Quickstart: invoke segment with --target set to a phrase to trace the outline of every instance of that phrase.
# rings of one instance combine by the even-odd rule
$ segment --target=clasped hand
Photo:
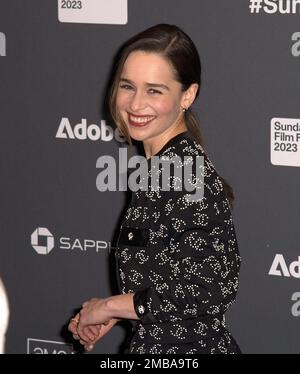
[[[107,311],[106,306],[106,300],[104,299],[94,298],[82,304],[82,308],[78,314],[73,318],[71,320],[68,327],[69,331],[73,334],[74,339],[78,340],[84,346],[85,350],[89,351],[93,349],[95,343],[101,339],[115,324],[117,320],[112,318]]]

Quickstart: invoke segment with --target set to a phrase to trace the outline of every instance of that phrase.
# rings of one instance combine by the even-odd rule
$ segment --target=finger
[[[93,333],[94,339],[98,336],[101,329],[101,324],[100,326],[100,330],[98,326],[92,325],[88,327],[90,328],[89,329],[90,331],[92,335]]]
[[[83,333],[84,331],[85,336],[87,336],[91,342],[94,341],[98,334],[97,330],[96,333],[97,334],[94,334],[92,326],[88,326],[83,328]]]
[[[81,315],[77,314],[72,318],[71,319],[68,326],[68,330],[72,332],[72,333],[76,333],[77,327],[79,320],[80,316]]]
[[[70,319],[70,323],[75,322],[73,323],[78,324],[80,318],[80,314],[78,312],[75,316]]]
[[[86,327],[81,327],[80,323],[79,325],[78,323],[77,330],[77,334],[79,335],[80,339],[84,341],[86,343],[92,344],[92,343],[94,339],[90,339],[88,335],[86,333]]]
[[[72,326],[67,329],[73,334],[76,334],[77,332],[77,327],[76,326]]]
[[[94,345],[92,344],[88,345],[85,345],[84,348],[86,351],[91,351],[94,347]]]
[[[77,330],[77,325],[73,323],[70,323],[68,327],[68,329],[72,334],[76,334]]]
[[[74,333],[73,336],[73,337],[75,340],[79,340],[80,339],[78,334]]]

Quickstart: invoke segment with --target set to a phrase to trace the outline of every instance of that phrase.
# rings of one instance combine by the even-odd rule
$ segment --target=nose
[[[133,112],[137,112],[140,110],[144,109],[146,106],[146,99],[144,93],[141,91],[136,90],[132,96],[131,95],[130,104],[130,110]]]

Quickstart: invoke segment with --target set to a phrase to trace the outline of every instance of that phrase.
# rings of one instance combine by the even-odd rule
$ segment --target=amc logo
[[[74,354],[73,346],[74,345],[61,342],[37,339],[29,338],[27,340],[27,354]]]

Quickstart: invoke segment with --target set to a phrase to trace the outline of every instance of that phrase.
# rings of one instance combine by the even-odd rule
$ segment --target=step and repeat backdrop
[[[66,329],[68,321],[84,301],[92,297],[106,297],[117,292],[115,282],[115,271],[111,251],[129,195],[122,191],[100,191],[96,181],[100,171],[96,161],[102,156],[111,156],[118,163],[119,149],[128,146],[108,115],[104,102],[108,81],[117,51],[122,43],[141,30],[159,23],[177,24],[191,36],[199,51],[203,69],[201,94],[192,107],[200,120],[207,153],[221,175],[229,181],[235,192],[234,218],[242,259],[239,294],[236,302],[227,315],[227,322],[244,353],[300,353],[300,46],[300,0],[133,0],[0,0],[0,11],[0,277],[5,288],[9,307],[9,320],[5,326],[6,308],[0,310],[6,332],[5,353],[60,354],[77,352],[77,347]],[[129,329],[127,323],[114,328],[96,347],[93,353],[117,353],[122,351]]]

